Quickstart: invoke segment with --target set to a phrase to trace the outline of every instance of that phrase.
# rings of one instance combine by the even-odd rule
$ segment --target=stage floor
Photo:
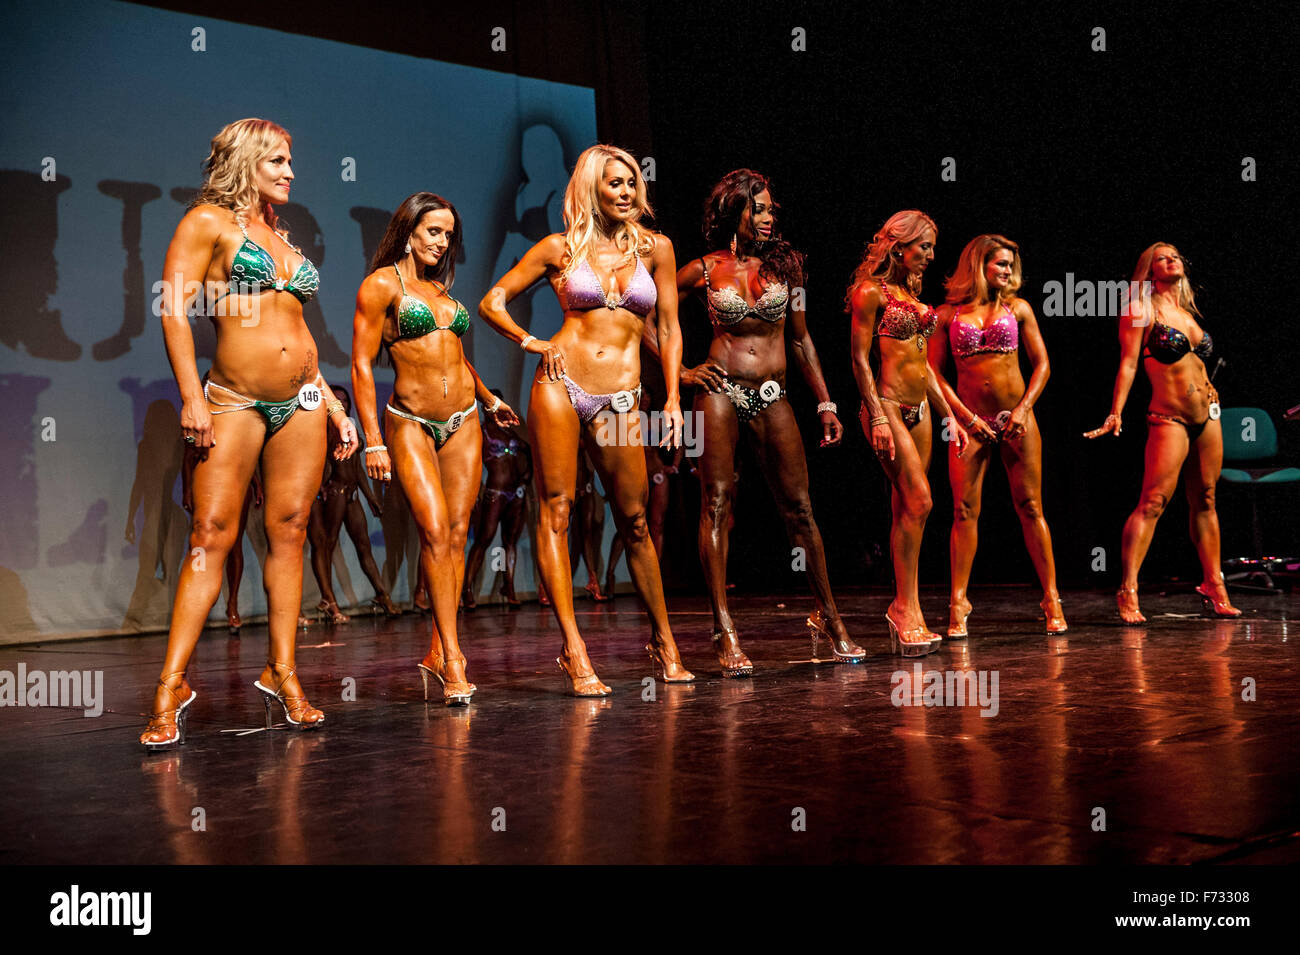
[[[591,657],[615,695],[599,702],[561,694],[557,624],[534,603],[514,612],[487,606],[460,618],[470,677],[480,689],[468,709],[423,702],[416,663],[428,649],[430,617],[357,618],[345,626],[300,631],[299,665],[307,693],[329,721],[315,734],[262,730],[262,705],[251,686],[266,658],[265,628],[206,632],[189,674],[197,692],[184,748],[151,755],[137,745],[165,645],[163,635],[0,648],[0,670],[103,670],[105,711],[88,720],[78,708],[2,708],[0,860],[11,863],[651,863],[859,861],[877,863],[1155,863],[1300,861],[1300,650],[1289,630],[1300,598],[1233,596],[1247,615],[1238,621],[1203,620],[1191,590],[1142,596],[1147,626],[1121,627],[1109,593],[1067,592],[1068,635],[1046,637],[1031,589],[975,590],[971,636],[919,661],[924,672],[973,670],[986,689],[983,705],[903,706],[896,671],[913,672],[913,663],[887,654],[884,592],[841,593],[845,623],[870,653],[864,665],[810,665],[802,622],[811,605],[806,594],[736,597],[732,607],[756,671],[753,680],[722,680],[709,647],[710,618],[703,598],[672,598],[673,625],[696,684],[647,688],[646,624],[634,597],[577,606]],[[946,623],[946,594],[931,590],[923,599],[932,628]],[[347,680],[355,680],[355,702],[341,700]]]

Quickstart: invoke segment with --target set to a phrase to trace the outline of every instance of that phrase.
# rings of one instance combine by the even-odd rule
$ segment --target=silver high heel
[[[288,672],[279,682],[274,690],[263,685],[259,679],[252,684],[262,696],[265,710],[266,729],[270,730],[274,727],[273,704],[278,703],[283,710],[286,724],[290,729],[302,731],[318,728],[325,721],[325,715],[320,711],[312,707],[305,696],[288,697],[282,693],[283,686],[296,672],[295,668],[277,662],[267,662],[274,675],[280,667],[286,667]],[[308,719],[311,713],[319,714],[318,718]]]
[[[165,689],[177,705],[174,709],[151,714],[149,722],[140,740],[141,744],[153,751],[184,744],[187,722],[187,709],[198,695],[191,687],[189,697],[182,701],[179,694],[165,683],[166,679],[178,673],[169,673],[159,680],[159,684]],[[158,733],[165,734],[167,738],[160,740],[149,740],[144,737]],[[181,687],[185,684],[184,675],[185,671],[178,671],[182,676]],[[169,731],[174,727],[177,733],[172,737]]]
[[[840,663],[855,664],[860,663],[866,658],[866,651],[855,644],[856,652],[842,653],[837,649],[835,643],[826,626],[824,617],[820,610],[815,610],[805,621],[812,644],[812,658],[815,662],[818,658],[819,639],[824,638],[830,647],[835,662]]]

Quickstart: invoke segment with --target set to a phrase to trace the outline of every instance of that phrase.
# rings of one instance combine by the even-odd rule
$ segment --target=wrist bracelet
[[[380,444],[378,445],[368,446],[364,449],[364,453],[369,454],[369,453],[382,451],[386,452],[388,450],[385,444]]]
[[[870,420],[870,424],[874,426],[878,424],[888,424],[889,420],[887,416],[881,416],[875,417]]]
[[[526,350],[529,343],[536,340],[536,336],[529,334],[520,342],[521,349]]]
[[[973,413],[969,421],[965,426],[965,430],[969,430],[973,428],[979,415]]]
[[[492,405],[485,408],[488,414],[495,413],[502,403],[502,399],[498,396]]]
[[[832,401],[825,401],[818,404],[817,409],[818,413],[829,412],[833,414],[837,414],[837,404]]]
[[[343,411],[343,404],[340,399],[335,399],[326,404],[326,411],[327,417],[331,417],[337,411]]]

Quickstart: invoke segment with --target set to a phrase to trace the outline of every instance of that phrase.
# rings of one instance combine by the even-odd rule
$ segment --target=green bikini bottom
[[[440,450],[453,433],[459,429],[470,416],[476,413],[477,407],[476,399],[465,409],[454,414],[448,419],[444,421],[424,418],[405,412],[393,407],[391,403],[386,405],[387,411],[399,417],[418,423],[433,437],[436,450]]]
[[[266,421],[268,437],[275,434],[289,419],[299,407],[299,399],[297,395],[284,401],[267,401],[249,398],[231,389],[209,380],[204,380],[204,394],[210,405],[219,406],[210,410],[213,415],[249,409],[255,409],[262,414]],[[216,401],[210,394],[210,389],[217,389],[238,400],[233,404]],[[319,385],[322,380],[318,377],[315,383]]]

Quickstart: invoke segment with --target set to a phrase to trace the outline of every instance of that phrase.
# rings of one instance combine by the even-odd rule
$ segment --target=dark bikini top
[[[1145,354],[1163,364],[1173,364],[1190,352],[1204,361],[1209,359],[1213,347],[1212,340],[1208,332],[1203,331],[1201,341],[1193,349],[1187,336],[1181,331],[1155,319],[1146,340]]]
[[[397,340],[418,338],[437,330],[450,330],[460,338],[470,326],[470,318],[462,303],[452,298],[457,307],[452,322],[446,326],[439,326],[433,312],[425,301],[406,292],[400,270],[394,265],[402,292],[402,296],[397,309]]]
[[[644,318],[654,308],[657,300],[657,289],[652,277],[637,255],[636,260],[636,270],[621,297],[613,290],[606,292],[589,261],[585,258],[566,279],[562,286],[565,309],[585,311],[603,307],[613,310],[622,306]]]
[[[1018,351],[1018,323],[1013,312],[1006,303],[1002,303],[1003,312],[982,328],[959,320],[961,306],[956,306],[949,324],[949,337],[952,354],[957,357],[966,357],[979,353],[992,352],[1009,353]]]
[[[887,283],[883,280],[876,280],[885,297],[885,306],[876,325],[875,334],[879,336],[900,339],[909,339],[917,336],[928,338],[933,333],[938,321],[937,313],[934,308],[928,306],[923,314],[918,305],[898,298],[889,291]]]
[[[275,261],[269,252],[249,237],[245,226],[241,223],[240,228],[245,240],[236,252],[232,263],[227,294],[231,294],[237,291],[243,293],[259,293],[264,290],[287,291],[305,304],[318,291],[320,283],[319,273],[312,262],[304,256],[302,261],[288,281],[279,278]],[[302,255],[301,250],[291,245],[277,232],[282,242],[296,253]]]
[[[786,283],[769,282],[760,298],[751,307],[733,287],[728,286],[716,291],[710,285],[709,272],[706,260],[701,258],[706,288],[706,300],[709,316],[714,326],[732,326],[752,316],[773,325],[784,318],[789,297],[789,292]]]
[[[495,459],[505,456],[518,454],[521,443],[518,439],[513,437],[507,440],[500,439],[489,436],[485,436],[483,440],[484,444],[484,454],[489,457]]]

